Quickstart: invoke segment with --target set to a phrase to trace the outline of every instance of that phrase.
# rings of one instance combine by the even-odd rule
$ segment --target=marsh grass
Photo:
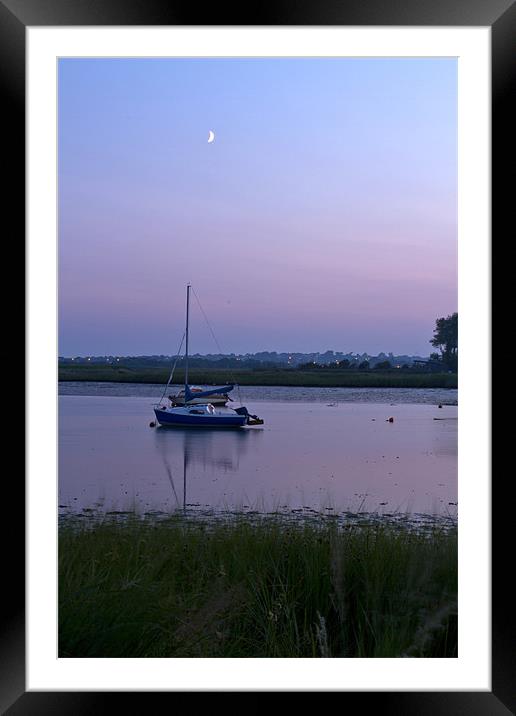
[[[235,382],[242,386],[279,386],[322,387],[439,388],[457,388],[457,375],[450,373],[411,373],[393,370],[389,371],[360,371],[329,369],[311,370],[307,371],[286,369],[265,370],[201,369],[192,368],[189,372],[190,383],[199,384],[222,384]],[[81,381],[139,383],[166,383],[170,373],[170,367],[128,367],[102,366],[94,365],[59,366],[59,381]],[[173,384],[182,385],[184,381],[184,373],[180,368],[175,374]]]
[[[59,536],[59,656],[72,657],[457,657],[457,531],[434,528],[423,532],[392,526],[284,524],[280,518],[253,523],[244,518],[212,523],[193,523],[174,516],[160,522],[130,517],[122,523],[109,520],[62,524]]]

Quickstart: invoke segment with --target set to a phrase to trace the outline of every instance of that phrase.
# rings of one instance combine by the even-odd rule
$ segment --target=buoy
[[[394,421],[394,418],[393,417],[389,417],[387,421],[391,423],[395,422]]]
[[[442,408],[443,407],[441,403],[440,405],[439,403],[438,408]]]
[[[152,421],[149,423],[149,427],[154,428],[156,424],[154,421]]]

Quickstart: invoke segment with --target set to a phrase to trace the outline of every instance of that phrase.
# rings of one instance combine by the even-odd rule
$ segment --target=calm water
[[[371,388],[335,388],[268,386],[246,386],[240,388],[241,398],[247,402],[254,401],[321,401],[389,403],[448,404],[457,405],[457,389]],[[63,382],[59,384],[59,395],[96,395],[153,397],[157,399],[162,395],[164,386],[160,384],[148,384],[101,382]],[[180,386],[171,386],[168,393],[176,393]],[[238,402],[238,392],[236,388],[231,395]]]
[[[151,395],[59,395],[59,504],[63,513],[94,510],[166,513],[185,508],[195,512],[234,510],[266,512],[279,511],[311,513],[370,512],[384,513],[403,512],[457,516],[457,406],[448,404],[456,400],[456,391],[414,391],[434,394],[434,401],[417,402],[398,391],[372,391],[386,402],[373,402],[370,391],[351,390],[326,403],[327,391],[347,391],[343,389],[324,389],[310,403],[298,392],[317,389],[268,388],[269,400],[251,400],[248,387],[245,392],[247,407],[265,420],[264,426],[235,430],[149,428],[149,422],[154,419]],[[385,392],[398,398],[396,402],[385,399]],[[295,398],[285,399],[285,391],[294,392]],[[269,399],[275,390],[278,400]]]

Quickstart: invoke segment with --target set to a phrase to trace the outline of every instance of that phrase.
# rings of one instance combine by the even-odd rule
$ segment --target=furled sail
[[[234,389],[234,385],[228,385],[211,389],[205,391],[192,393],[189,386],[187,384],[185,387],[185,404],[192,400],[201,398],[216,394],[223,393],[227,393]]]

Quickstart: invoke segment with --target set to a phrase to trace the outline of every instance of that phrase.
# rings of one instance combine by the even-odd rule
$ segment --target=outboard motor
[[[261,419],[257,417],[259,416],[250,414],[245,406],[238,408],[234,408],[235,412],[239,415],[243,415],[247,417],[247,425],[259,425],[265,422]]]

